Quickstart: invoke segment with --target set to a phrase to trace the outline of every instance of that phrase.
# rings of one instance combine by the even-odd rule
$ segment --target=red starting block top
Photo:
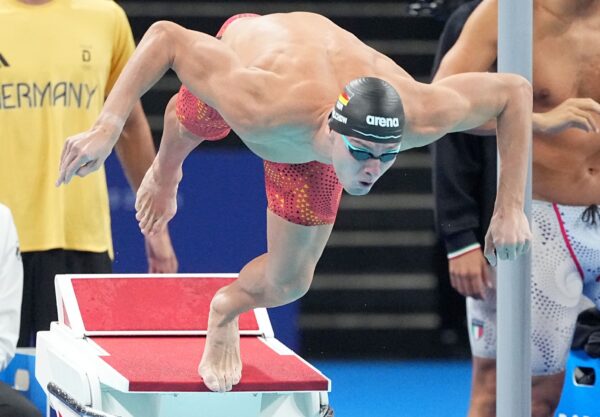
[[[185,334],[206,332],[210,302],[217,290],[235,280],[235,275],[216,274],[211,276],[202,275],[169,277],[162,276],[158,277],[114,276],[108,277],[88,276],[84,277],[70,276],[57,276],[57,289],[60,321],[85,335],[136,334]],[[261,334],[261,330],[270,332],[270,329],[261,329],[255,312],[251,311],[241,315],[239,321],[241,334]]]
[[[208,391],[197,371],[206,340],[203,336],[149,337],[108,337],[98,336],[91,339],[110,355],[100,357],[129,381],[129,391],[168,392],[204,392]],[[329,387],[329,380],[294,354],[279,354],[259,337],[242,337],[240,346],[243,364],[243,372],[242,381],[232,390],[240,392],[265,391],[327,391]]]
[[[99,275],[58,275],[56,281],[59,322],[71,328],[73,338],[93,342],[105,352],[100,353],[94,346],[94,353],[127,381],[127,390],[141,392],[197,392],[208,391],[197,372],[204,347],[210,301],[218,289],[232,282],[237,276],[231,274],[169,276]],[[233,390],[242,392],[328,391],[330,381],[274,338],[265,308],[242,314],[239,320],[241,337],[240,346],[243,364],[242,380]],[[102,381],[110,386],[113,379]]]

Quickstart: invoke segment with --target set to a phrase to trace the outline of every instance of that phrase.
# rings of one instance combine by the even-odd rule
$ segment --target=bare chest
[[[600,25],[596,28],[590,25],[578,24],[564,32],[547,34],[534,40],[533,73],[534,99],[534,111],[546,111],[558,105],[568,98],[579,97],[588,97],[600,101]]]

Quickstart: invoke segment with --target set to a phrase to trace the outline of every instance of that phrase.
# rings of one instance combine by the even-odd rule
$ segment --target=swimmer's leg
[[[274,307],[289,303],[303,296],[309,289],[317,262],[321,255],[332,230],[333,224],[306,226],[295,224],[267,210],[267,230],[268,252],[254,259],[242,269],[237,280],[217,293],[211,304],[206,347],[199,368],[199,372],[208,388],[214,391],[227,391],[240,381],[241,375],[241,363],[239,347],[238,315],[255,307]]]
[[[496,413],[496,359],[473,356],[472,363],[472,373],[471,396],[468,414],[468,417],[495,417]]]
[[[193,134],[186,129],[179,120],[176,113],[178,93],[170,99],[165,111],[163,133],[159,150],[152,164],[145,175],[137,193],[135,206],[136,210],[136,218],[143,233],[148,235],[156,233],[163,229],[175,214],[177,209],[176,198],[178,186],[182,178],[182,164],[187,155],[201,143],[203,139]]]

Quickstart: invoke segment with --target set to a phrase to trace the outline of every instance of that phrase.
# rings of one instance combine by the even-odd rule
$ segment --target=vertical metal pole
[[[527,256],[522,256],[513,262],[499,261],[497,284],[497,417],[531,417],[531,378],[530,368],[531,354],[530,333],[531,321],[530,304],[531,251]],[[498,71],[516,73],[532,81],[532,25],[533,21],[532,0],[498,0]],[[526,192],[526,212],[531,223],[531,149],[529,159],[529,169]]]

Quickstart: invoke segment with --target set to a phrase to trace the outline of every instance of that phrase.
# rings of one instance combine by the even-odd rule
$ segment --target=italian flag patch
[[[476,340],[480,340],[484,335],[484,324],[482,321],[473,319],[471,323],[471,329],[472,337]]]

